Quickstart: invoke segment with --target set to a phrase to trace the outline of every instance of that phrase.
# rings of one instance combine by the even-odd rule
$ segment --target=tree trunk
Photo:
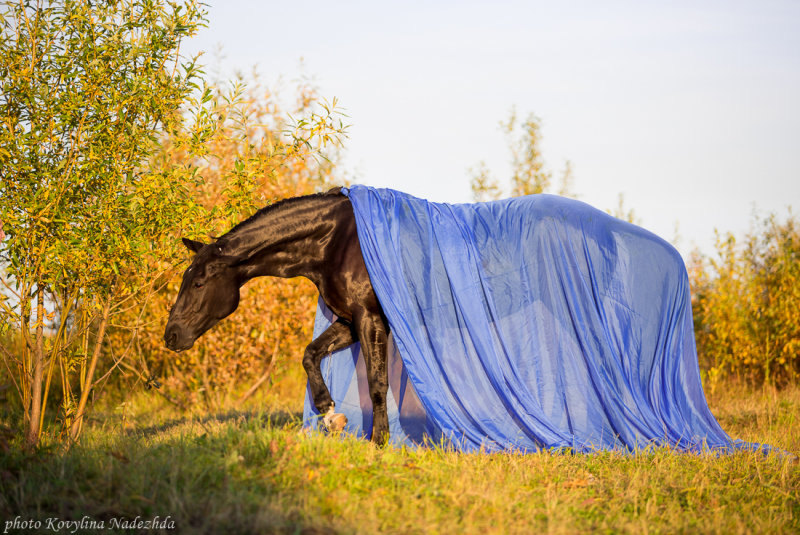
[[[22,393],[23,421],[23,425],[27,432],[30,420],[31,372],[31,351],[27,344],[27,338],[24,334],[29,331],[30,325],[30,315],[29,311],[31,303],[27,300],[27,292],[21,292],[21,295],[26,297],[21,300],[20,335],[21,341],[21,364],[20,385]]]
[[[81,432],[89,394],[93,385],[93,377],[100,354],[110,311],[111,298],[108,298],[105,303],[92,355],[86,375],[78,406],[74,418],[70,427],[69,438],[70,445],[75,442]]]
[[[31,396],[30,403],[30,408],[25,436],[25,448],[32,451],[38,444],[40,433],[40,419],[42,408],[42,386],[44,363],[44,293],[41,283],[37,287],[37,317],[35,347],[32,352],[32,373],[30,387]]]

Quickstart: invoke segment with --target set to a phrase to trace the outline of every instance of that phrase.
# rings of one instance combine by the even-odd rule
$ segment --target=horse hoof
[[[347,423],[347,419],[345,415],[341,413],[335,413],[333,405],[332,404],[328,411],[323,418],[323,423],[329,432],[339,432],[343,430]]]
[[[341,413],[333,413],[330,417],[327,423],[327,427],[329,431],[334,432],[341,432],[345,427],[348,421],[345,415]]]

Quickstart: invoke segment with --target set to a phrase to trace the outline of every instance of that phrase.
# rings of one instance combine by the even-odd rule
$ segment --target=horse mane
[[[222,236],[217,239],[228,237],[245,227],[256,222],[267,215],[284,209],[289,206],[314,199],[324,197],[330,195],[339,194],[341,188],[335,188],[326,192],[320,192],[312,194],[294,197],[289,197],[267,205],[261,208],[249,217],[237,224]]]

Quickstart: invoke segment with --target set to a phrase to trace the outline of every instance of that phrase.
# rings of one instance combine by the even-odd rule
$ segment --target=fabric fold
[[[435,204],[394,190],[355,186],[343,189],[353,206],[360,244],[369,275],[392,331],[390,362],[390,428],[392,443],[411,445],[444,441],[463,451],[535,450],[567,447],[575,451],[618,450],[637,451],[651,445],[665,445],[687,451],[750,449],[763,446],[730,439],[710,412],[703,393],[695,347],[687,273],[682,258],[670,244],[646,230],[610,216],[581,202],[550,195],[536,195],[478,204]],[[323,360],[323,372],[338,408],[349,417],[348,431],[367,437],[371,424],[371,408],[357,344]],[[320,300],[315,337],[333,318]],[[307,394],[305,416],[307,425],[315,425],[315,410]]]

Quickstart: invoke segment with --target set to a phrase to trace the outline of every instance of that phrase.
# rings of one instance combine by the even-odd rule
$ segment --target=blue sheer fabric
[[[582,202],[549,195],[536,195],[480,204],[436,204],[392,190],[357,186],[343,189],[353,205],[361,249],[373,285],[391,327],[389,407],[391,441],[397,444],[421,444],[427,437],[465,451],[533,450],[563,448],[584,452],[602,449],[635,451],[652,444],[687,450],[756,448],[760,446],[730,439],[709,411],[702,389],[694,338],[688,278],[683,261],[673,246],[646,230],[610,216]],[[357,344],[323,360],[323,373],[339,411],[349,417],[348,432],[367,437],[373,422],[361,350]],[[316,337],[334,318],[321,301],[314,333]],[[305,415],[307,425],[316,426],[316,411],[307,393]]]

